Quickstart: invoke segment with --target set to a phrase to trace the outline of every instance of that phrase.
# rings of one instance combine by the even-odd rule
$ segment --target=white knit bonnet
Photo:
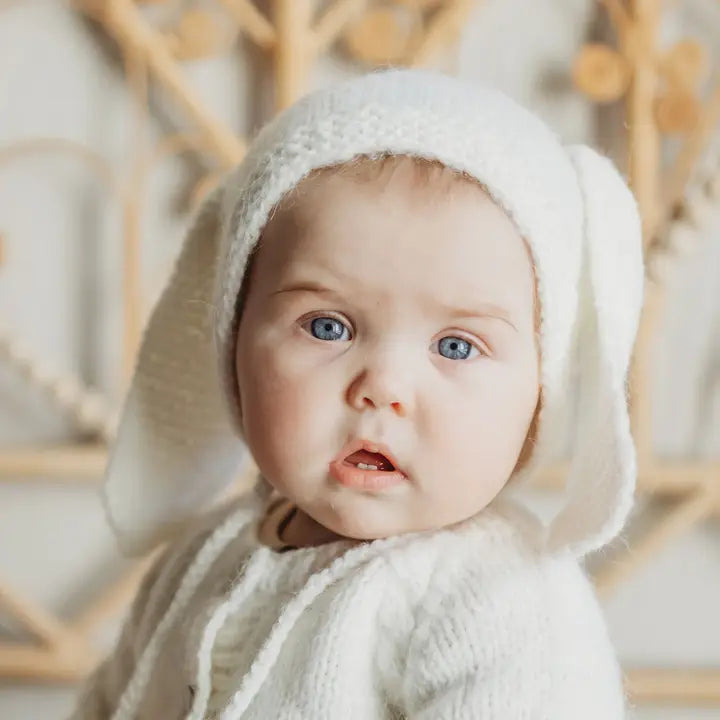
[[[535,263],[541,312],[540,339],[543,404],[533,456],[520,473],[530,479],[556,451],[558,413],[567,402],[568,360],[575,356],[578,362],[577,416],[564,506],[548,527],[547,542],[551,549],[567,548],[580,556],[605,544],[621,531],[633,501],[636,465],[627,409],[626,377],[643,297],[642,231],[636,205],[626,184],[610,162],[585,146],[565,147],[538,118],[498,91],[470,86],[443,74],[414,70],[390,70],[370,74],[311,93],[261,129],[243,161],[207,199],[194,217],[172,276],[148,323],[106,473],[103,500],[123,552],[136,555],[166,538],[236,479],[247,452],[238,415],[233,348],[239,316],[238,298],[249,256],[274,206],[311,171],[363,156],[398,154],[434,160],[476,178],[513,220],[529,245]]]

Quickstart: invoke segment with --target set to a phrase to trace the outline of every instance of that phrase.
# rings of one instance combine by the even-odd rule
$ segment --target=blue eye
[[[467,359],[474,348],[472,344],[461,338],[453,336],[446,336],[440,340],[438,345],[440,354],[448,359],[459,360],[463,360]]]
[[[312,320],[310,325],[311,329],[311,334],[315,337],[321,340],[332,341],[345,340],[349,340],[349,332],[344,324],[335,318],[329,317],[317,317]],[[347,332],[347,336],[343,336],[343,331]]]

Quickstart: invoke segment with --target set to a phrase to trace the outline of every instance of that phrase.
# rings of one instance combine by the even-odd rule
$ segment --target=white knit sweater
[[[182,543],[174,545],[150,572],[141,589],[116,650],[86,686],[74,720],[162,720],[218,718],[252,720],[380,720],[400,717],[415,720],[614,720],[624,717],[625,701],[620,670],[592,587],[575,558],[565,551],[552,555],[540,551],[542,527],[528,511],[502,496],[478,516],[453,527],[354,545],[344,541],[279,554],[257,540],[261,510],[256,500],[240,499],[206,517]]]

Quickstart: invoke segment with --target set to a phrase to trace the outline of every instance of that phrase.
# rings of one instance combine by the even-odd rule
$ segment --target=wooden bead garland
[[[85,389],[74,376],[57,374],[40,359],[34,357],[28,347],[21,339],[12,337],[8,329],[0,325],[0,357],[4,357],[29,383],[38,388],[46,395],[62,410],[70,413],[81,430],[99,435],[105,440],[113,438],[116,423],[103,396],[98,392]]]

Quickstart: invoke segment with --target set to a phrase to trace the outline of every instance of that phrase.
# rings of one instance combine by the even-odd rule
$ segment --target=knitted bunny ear
[[[577,172],[584,203],[584,255],[580,291],[576,358],[579,365],[579,385],[578,412],[568,484],[567,502],[550,526],[548,540],[552,548],[568,547],[579,556],[602,547],[621,531],[632,507],[636,477],[636,456],[630,429],[626,389],[627,374],[642,305],[644,280],[641,224],[634,197],[611,162],[587,147],[576,146],[567,149]]]
[[[144,334],[137,362],[106,471],[103,493],[106,513],[124,554],[140,554],[166,538],[181,524],[235,478],[244,454],[244,445],[228,414],[218,378],[218,361],[214,343],[214,321],[213,294],[218,263],[221,226],[221,189],[217,189],[205,202],[193,220],[171,278],[152,314]]]

